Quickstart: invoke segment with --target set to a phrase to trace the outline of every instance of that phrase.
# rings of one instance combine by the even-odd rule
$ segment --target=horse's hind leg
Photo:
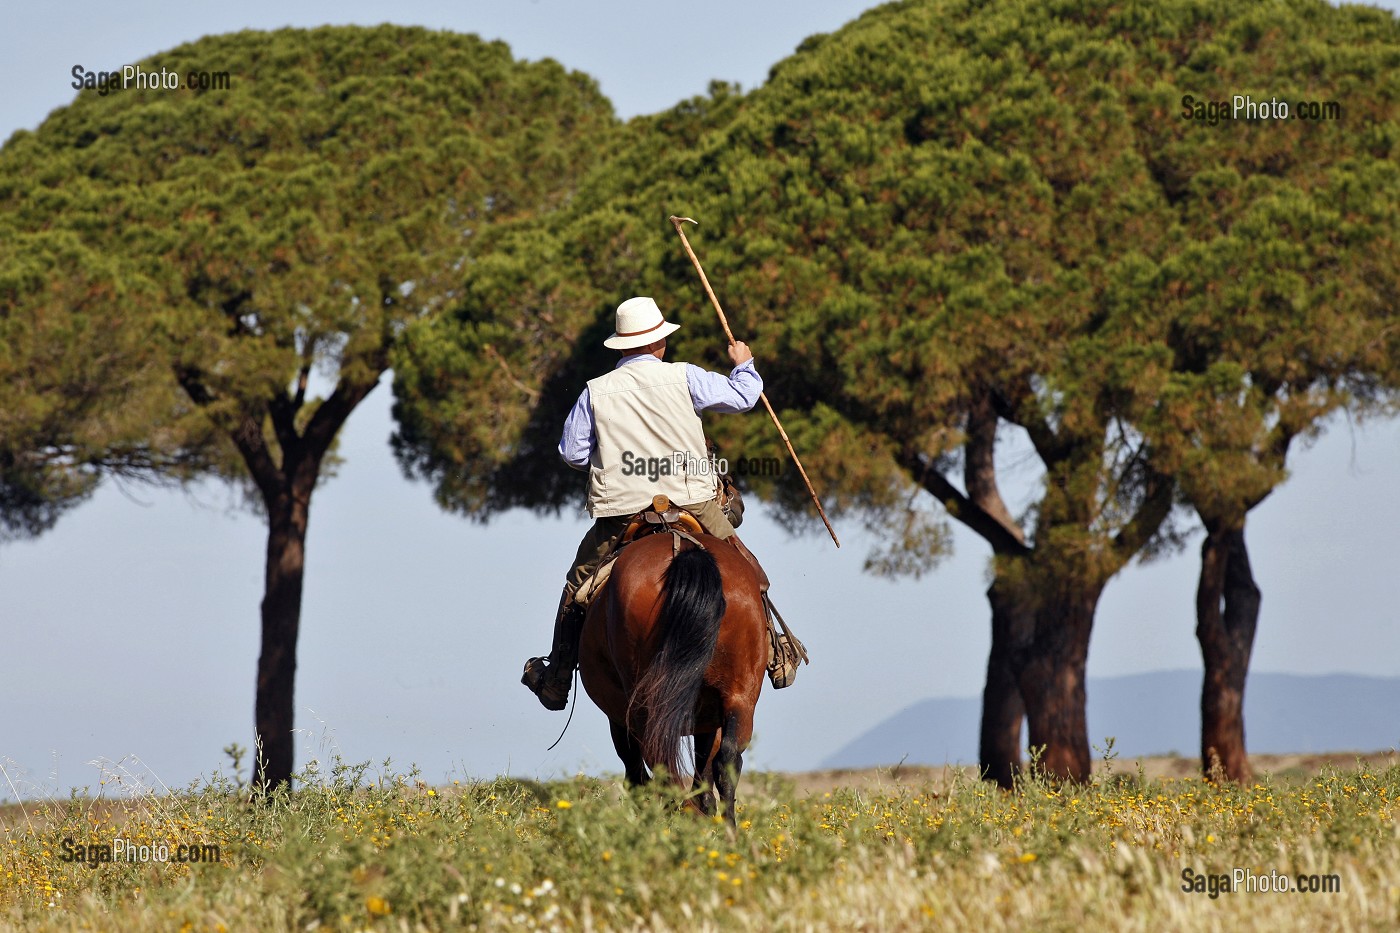
[[[694,754],[695,770],[692,788],[693,798],[702,813],[707,817],[714,814],[714,800],[711,788],[706,786],[707,777],[711,772],[713,762],[718,754],[721,738],[721,732],[717,730],[711,732],[694,735]]]
[[[725,817],[732,829],[736,822],[736,791],[742,768],[742,751],[747,745],[752,733],[752,714],[744,715],[737,711],[730,711],[725,717],[719,749],[714,758],[712,769],[714,784],[718,791]]]
[[[645,766],[640,745],[623,724],[610,720],[610,730],[615,749],[624,765],[625,778],[630,786],[639,786],[647,784],[650,778]]]

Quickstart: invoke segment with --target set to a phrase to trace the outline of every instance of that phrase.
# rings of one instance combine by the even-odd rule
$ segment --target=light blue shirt
[[[695,411],[715,411],[725,413],[748,412],[756,404],[763,390],[763,382],[751,359],[734,367],[728,377],[686,363],[687,384]],[[595,443],[595,424],[589,391],[586,386],[566,419],[558,450],[563,460],[575,469],[588,470]],[[663,362],[650,353],[639,353],[623,357],[615,368],[627,365]]]

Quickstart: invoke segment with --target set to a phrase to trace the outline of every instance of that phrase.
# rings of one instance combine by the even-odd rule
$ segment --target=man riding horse
[[[581,541],[560,598],[550,655],[527,660],[522,681],[550,711],[566,707],[587,608],[575,601],[575,594],[617,544],[632,518],[661,494],[696,516],[707,533],[730,542],[751,563],[766,590],[766,576],[738,537],[720,502],[721,484],[708,452],[699,415],[700,411],[747,412],[756,404],[764,387],[748,347],[740,341],[727,348],[734,366],[727,378],[687,363],[665,363],[666,338],[680,327],[666,321],[652,297],[633,297],[616,308],[615,332],[603,345],[623,353],[612,372],[589,381],[566,420],[558,452],[569,466],[589,473],[587,508],[595,523]],[[773,681],[777,687],[790,684],[795,666]]]

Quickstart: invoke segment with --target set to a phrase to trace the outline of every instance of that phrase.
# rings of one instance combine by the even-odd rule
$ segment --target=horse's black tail
[[[700,547],[680,552],[668,567],[663,584],[664,602],[657,622],[659,644],[656,656],[637,684],[635,702],[646,711],[641,741],[644,758],[655,766],[662,765],[673,778],[680,779],[682,739],[693,734],[695,708],[705,673],[711,662],[726,606],[720,573],[714,556]]]

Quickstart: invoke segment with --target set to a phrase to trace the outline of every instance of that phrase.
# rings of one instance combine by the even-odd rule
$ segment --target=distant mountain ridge
[[[1348,674],[1307,675],[1261,672],[1250,675],[1245,694],[1246,745],[1251,753],[1274,754],[1385,750],[1400,747],[1400,677],[1376,677]],[[1199,671],[1166,671],[1087,680],[1089,738],[1101,750],[1112,735],[1115,754],[1125,758],[1171,753],[1199,756],[1199,698],[1203,674]],[[929,698],[913,704],[859,736],[822,761],[822,768],[860,768],[904,762],[915,764],[977,763],[981,697]]]

